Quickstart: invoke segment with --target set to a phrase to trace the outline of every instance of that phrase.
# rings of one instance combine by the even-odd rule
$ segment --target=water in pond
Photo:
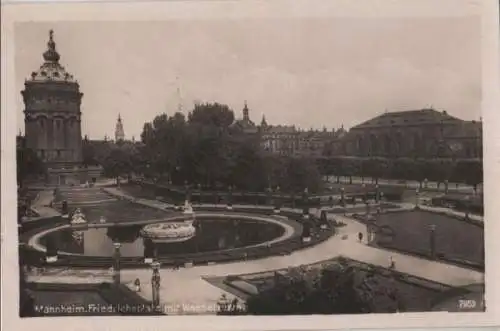
[[[90,256],[113,256],[113,241],[117,241],[122,244],[120,249],[121,255],[125,257],[144,256],[154,246],[159,256],[188,253],[207,252],[254,245],[278,238],[284,233],[284,228],[276,224],[261,221],[237,220],[203,220],[194,237],[184,242],[170,243],[153,243],[149,240],[141,237],[140,232],[143,226],[133,226],[89,229],[84,231],[78,232],[68,229],[52,232],[42,237],[40,241],[42,245],[47,246],[48,241],[56,245],[59,251]]]

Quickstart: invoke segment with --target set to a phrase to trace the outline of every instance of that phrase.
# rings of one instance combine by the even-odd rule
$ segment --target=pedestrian
[[[136,292],[140,292],[140,290],[141,292],[140,281],[137,277],[134,282],[135,290]]]
[[[361,232],[359,232],[358,235],[359,242],[362,242],[363,238],[363,233]]]
[[[392,255],[391,257],[390,255],[390,267],[388,268],[393,269],[395,269],[395,262]]]
[[[234,313],[238,312],[239,308],[238,303],[239,305],[239,302],[237,298],[236,297],[232,300],[230,310],[233,314]]]

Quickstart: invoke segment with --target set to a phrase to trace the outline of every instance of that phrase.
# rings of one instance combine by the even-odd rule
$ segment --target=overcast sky
[[[181,101],[185,113],[192,108],[194,101],[215,101],[228,104],[240,118],[244,100],[248,102],[251,118],[259,123],[264,113],[269,124],[294,124],[302,128],[326,128],[350,127],[384,112],[417,109],[432,106],[464,119],[479,119],[481,103],[480,21],[478,17],[455,17],[451,18],[315,18],[163,21],[159,22],[92,22],[24,23],[17,25],[15,30],[16,74],[18,92],[23,89],[24,79],[41,66],[50,28],[55,30],[54,36],[63,66],[79,81],[84,96],[82,102],[82,132],[92,138],[113,137],[117,115],[122,115],[126,137],[139,137],[144,122],[163,112],[172,115]],[[24,131],[22,97],[18,94],[18,128]]]

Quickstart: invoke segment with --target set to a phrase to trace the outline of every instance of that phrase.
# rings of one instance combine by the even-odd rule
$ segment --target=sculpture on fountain
[[[183,213],[186,215],[193,215],[194,213],[193,207],[192,206],[190,202],[186,198],[184,205],[184,209]]]
[[[87,223],[86,218],[85,220],[85,215],[81,212],[80,208],[77,208],[73,214],[71,220],[71,224],[83,224]]]

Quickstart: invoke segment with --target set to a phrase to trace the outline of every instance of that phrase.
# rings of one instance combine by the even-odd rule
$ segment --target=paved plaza
[[[161,268],[161,278],[160,297],[167,313],[172,314],[208,313],[215,312],[216,303],[223,292],[230,298],[234,297],[231,293],[227,293],[205,281],[202,277],[222,276],[263,272],[310,264],[328,260],[337,256],[343,256],[351,259],[381,267],[388,268],[391,256],[397,265],[395,270],[432,281],[455,287],[484,283],[484,273],[457,266],[368,246],[363,242],[358,241],[358,232],[364,233],[364,238],[367,238],[367,230],[365,225],[346,216],[329,214],[329,218],[345,223],[345,226],[338,228],[339,233],[326,241],[315,246],[294,252],[289,255],[268,257],[256,260],[201,266],[197,266],[176,270]],[[44,273],[29,276],[29,281],[44,282],[77,283],[111,281],[111,276],[108,270],[73,270],[59,269],[53,270],[47,269]],[[145,269],[126,269],[121,271],[123,282],[132,288],[134,280],[139,279],[142,285],[140,295],[149,300],[152,300],[151,285],[151,270]],[[147,205],[156,208],[164,209],[166,205],[158,201],[148,201],[144,199],[135,199],[136,203]],[[115,188],[106,188],[106,192],[111,193],[116,196],[120,195],[124,198],[133,199]],[[319,213],[319,210],[311,210],[311,212]],[[410,205],[402,206],[410,209]]]

